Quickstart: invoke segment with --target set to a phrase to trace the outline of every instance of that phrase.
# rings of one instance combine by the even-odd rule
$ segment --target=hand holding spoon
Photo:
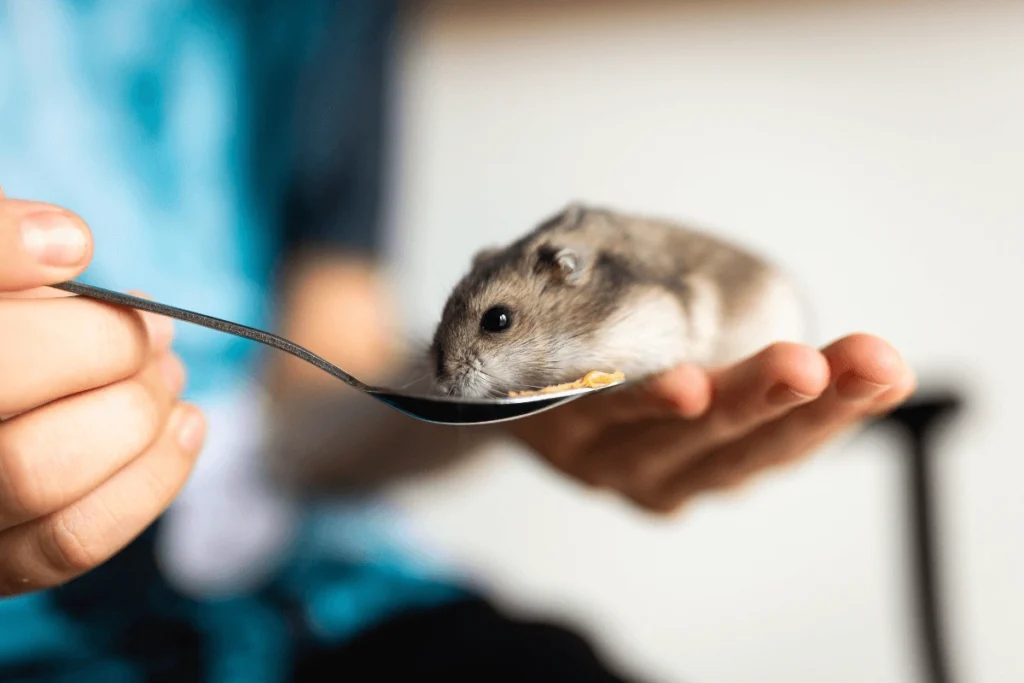
[[[461,398],[410,393],[365,384],[339,367],[291,341],[267,332],[239,324],[145,299],[73,281],[52,285],[56,289],[105,302],[162,315],[255,341],[293,355],[323,370],[355,389],[374,398],[411,417],[428,422],[451,425],[488,424],[516,419],[556,407],[591,393],[623,383],[616,382],[600,388],[581,388],[549,393],[497,398]]]

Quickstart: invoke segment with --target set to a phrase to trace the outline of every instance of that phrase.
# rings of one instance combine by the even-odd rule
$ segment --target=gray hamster
[[[734,362],[775,341],[800,341],[805,332],[802,308],[793,286],[777,267],[741,248],[704,232],[666,221],[572,203],[513,243],[477,253],[468,273],[456,284],[447,301],[429,350],[436,392],[468,398],[504,395],[513,390],[527,390],[575,380],[593,370],[622,372],[631,380],[686,362],[709,366]]]

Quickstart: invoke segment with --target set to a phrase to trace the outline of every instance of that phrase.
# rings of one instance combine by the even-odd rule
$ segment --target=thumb
[[[0,188],[0,292],[15,292],[58,283],[72,279],[85,270],[92,256],[92,236],[84,221],[73,213],[49,204],[7,198]]]

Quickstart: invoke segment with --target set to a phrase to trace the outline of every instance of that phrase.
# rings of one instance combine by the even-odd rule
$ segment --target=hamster
[[[433,369],[435,390],[441,394],[469,398],[501,396],[513,390],[528,390],[576,380],[591,370],[624,372],[627,379],[637,379],[689,361],[706,367],[735,362],[776,341],[800,341],[805,332],[801,305],[793,286],[777,267],[743,249],[706,233],[664,220],[626,214],[573,202],[506,247],[485,249],[474,256],[471,269],[455,286],[445,304],[427,355]]]

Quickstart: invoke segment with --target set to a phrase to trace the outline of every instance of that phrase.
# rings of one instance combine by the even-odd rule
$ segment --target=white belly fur
[[[593,339],[594,348],[599,350],[603,366],[624,372],[629,378],[655,373],[686,361],[690,358],[689,328],[683,309],[676,297],[661,289],[650,289],[632,298],[610,317]]]
[[[720,293],[718,286],[709,281],[697,280],[688,283],[693,295],[687,314],[676,296],[660,288],[652,288],[639,293],[623,305],[594,337],[595,347],[601,351],[601,367],[619,370],[632,377],[652,374],[685,362],[706,366],[731,364],[756,353],[770,344],[779,341],[804,342],[806,334],[803,308],[793,286],[780,275],[768,280],[746,312],[728,323],[723,320]]]
[[[747,310],[721,329],[714,354],[710,360],[712,364],[731,364],[756,353],[772,343],[783,341],[808,343],[805,311],[792,283],[778,272],[773,277],[765,282],[756,298]]]

